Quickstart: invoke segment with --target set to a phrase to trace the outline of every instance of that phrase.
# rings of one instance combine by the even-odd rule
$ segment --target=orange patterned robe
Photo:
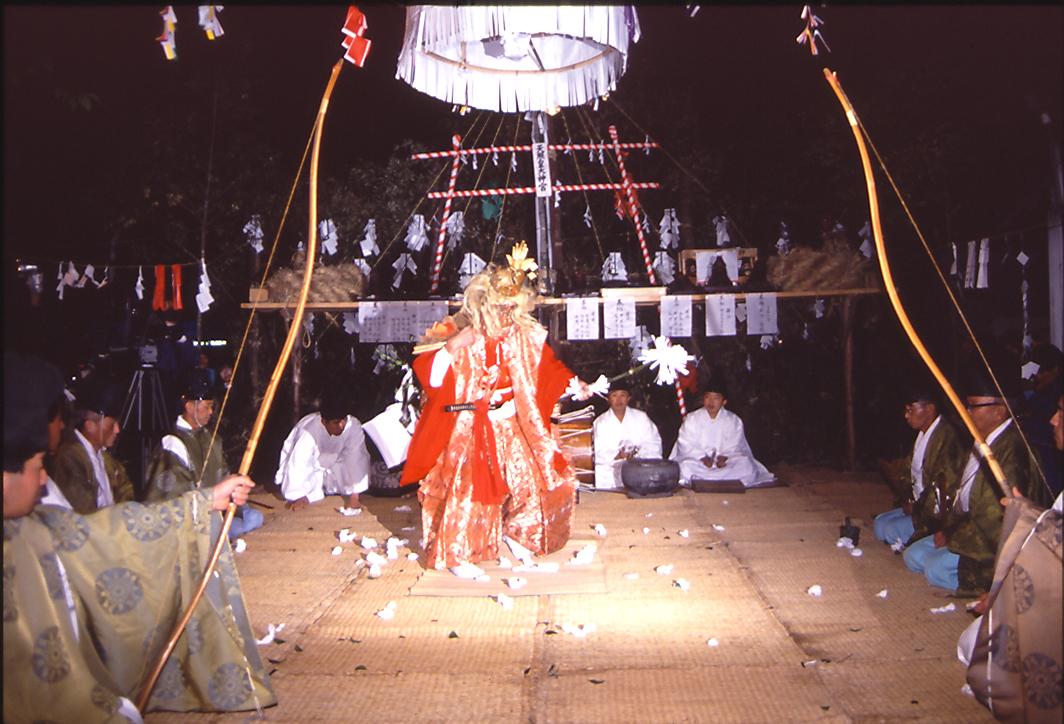
[[[550,426],[549,414],[574,374],[556,358],[546,342],[547,332],[542,326],[529,330],[513,325],[496,341],[478,333],[474,343],[457,351],[441,387],[432,388],[429,379],[435,353],[421,354],[412,365],[428,397],[412,439],[402,483],[419,481],[427,566],[439,569],[498,558],[502,534],[508,535],[538,555],[557,551],[568,541],[576,481],[571,467],[561,453]],[[444,405],[481,401],[479,411],[445,412]],[[503,400],[513,399],[490,413],[485,409],[494,392],[500,392]]]

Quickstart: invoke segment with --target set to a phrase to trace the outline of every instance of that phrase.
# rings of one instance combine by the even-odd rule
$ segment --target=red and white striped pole
[[[616,126],[610,125],[609,130],[627,199],[629,213],[635,227],[650,284],[655,285],[656,281],[645,237],[639,221],[639,214],[630,179],[624,164]],[[681,400],[681,410],[683,409]]]
[[[452,144],[454,153],[449,183],[440,225],[431,281],[430,293],[435,293],[438,289],[442,267],[442,263],[445,246],[446,226],[450,213],[451,205],[455,189],[457,175],[460,163],[460,149],[461,137],[455,133],[452,137]]]
[[[683,391],[678,379],[674,381],[679,409],[681,417],[686,416],[687,412],[685,402]]]

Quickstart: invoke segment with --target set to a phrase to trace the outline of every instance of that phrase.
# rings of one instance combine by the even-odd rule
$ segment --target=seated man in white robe
[[[293,510],[299,510],[330,495],[342,495],[344,508],[360,509],[358,494],[368,489],[371,460],[365,442],[365,437],[360,421],[347,413],[345,407],[336,397],[326,395],[319,412],[309,413],[297,423],[283,444],[275,480],[287,502],[286,507]]]
[[[706,385],[703,395],[703,407],[688,414],[681,425],[670,459],[679,462],[682,484],[689,485],[692,480],[727,481],[740,480],[745,487],[753,487],[773,482],[776,478],[753,455],[746,439],[742,419],[724,408],[727,402],[725,387],[719,380],[712,380]]]
[[[630,397],[629,388],[625,382],[616,382],[611,385],[608,397],[609,409],[593,421],[593,436],[595,472],[595,487],[601,489],[616,489],[622,487],[621,474],[621,464],[634,457],[645,458],[662,458],[661,438],[657,427],[645,412],[629,407]]]

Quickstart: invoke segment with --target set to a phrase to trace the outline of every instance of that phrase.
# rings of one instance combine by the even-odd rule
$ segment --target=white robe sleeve
[[[369,486],[369,477],[371,469],[371,459],[365,443],[365,434],[359,421],[353,417],[349,417],[345,434],[345,441],[344,446],[335,464],[334,469],[339,469],[341,490],[346,494],[365,492]]]
[[[656,425],[646,414],[641,416],[642,427],[640,439],[638,442],[639,450],[638,456],[645,458],[662,458],[662,443],[659,431]]]
[[[442,386],[445,376],[453,361],[453,355],[444,347],[437,351],[434,357],[430,373],[430,387],[435,388]]]
[[[286,500],[297,500],[306,496],[311,503],[324,499],[325,476],[327,471],[320,465],[318,446],[312,435],[305,430],[299,430],[287,458],[282,465],[284,475],[281,484],[282,493]]]
[[[677,441],[669,458],[677,461],[688,460],[700,460],[710,451],[704,450],[697,427],[697,419],[692,414],[685,418],[680,428]]]

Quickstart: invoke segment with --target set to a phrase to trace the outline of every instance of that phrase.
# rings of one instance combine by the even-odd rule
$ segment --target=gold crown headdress
[[[506,256],[508,267],[500,268],[493,273],[491,279],[491,284],[495,291],[504,296],[516,296],[520,291],[526,278],[530,280],[535,279],[538,265],[534,260],[528,258],[528,248],[525,242],[521,241],[514,245],[510,254]]]

